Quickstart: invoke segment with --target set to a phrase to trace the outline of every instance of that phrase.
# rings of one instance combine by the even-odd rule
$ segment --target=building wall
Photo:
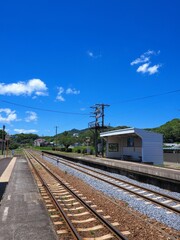
[[[131,158],[135,160],[140,160],[140,159],[142,156],[142,148],[140,147],[124,147],[123,150],[123,154],[124,156],[128,156],[129,154],[130,158]]]
[[[142,153],[143,162],[152,162],[157,165],[158,164],[162,164],[163,162],[163,145],[162,136],[160,135],[155,137],[150,135],[143,140]]]
[[[122,136],[124,137],[108,137],[108,139],[106,149],[106,156],[110,158],[124,159],[128,159],[140,160],[140,159],[142,156],[141,152],[142,150],[142,143],[141,138],[137,137],[139,136],[134,137],[134,143],[133,147],[128,146],[128,137]],[[118,150],[116,151],[110,151],[109,144],[118,144]]]
[[[111,158],[117,158],[117,159],[121,158],[122,153],[121,152],[121,148],[119,142],[119,138],[115,137],[108,137],[106,144],[106,157]],[[109,148],[109,144],[118,144],[117,148],[118,147],[117,151],[111,151]]]
[[[121,136],[108,136],[107,139],[107,146],[106,155],[108,158],[112,158],[128,160],[142,160],[142,162],[151,162],[157,165],[159,164],[163,164],[163,146],[162,135],[160,134],[147,133],[147,135],[145,131],[140,131],[140,132],[137,136],[131,135],[134,139],[134,145],[132,146],[128,146],[128,138],[131,137],[130,135],[126,136],[125,135]],[[117,144],[118,146],[118,150],[116,151],[110,151],[109,148],[109,144]]]

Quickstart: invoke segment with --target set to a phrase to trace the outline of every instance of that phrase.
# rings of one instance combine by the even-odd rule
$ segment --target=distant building
[[[41,146],[48,145],[45,143],[47,143],[44,139],[40,138],[35,140],[34,141],[34,146]]]
[[[79,133],[73,133],[73,137],[79,137]]]
[[[125,128],[127,129],[123,129],[106,132],[103,132],[99,135],[106,140],[106,157],[109,158],[119,159],[124,160],[137,161],[146,163],[161,164],[163,163],[163,135],[161,134],[148,131],[142,129],[134,128]]]
[[[164,148],[180,148],[180,144],[176,143],[164,143]]]

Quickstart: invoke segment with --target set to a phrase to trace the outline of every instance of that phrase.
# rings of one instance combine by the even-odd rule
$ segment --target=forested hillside
[[[174,119],[170,121],[169,121],[163,125],[160,126],[160,127],[149,129],[147,130],[151,130],[158,133],[162,133],[164,137],[164,142],[180,142],[180,119]]]
[[[94,143],[94,136],[93,131],[87,128],[88,129],[77,130],[79,129],[74,129],[60,133],[55,136],[48,136],[42,137],[48,142],[52,142],[60,144],[64,144],[65,142],[68,146],[69,145],[76,143],[83,144],[87,144],[87,140],[89,145],[93,145]],[[145,130],[152,131],[163,134],[164,138],[164,142],[180,142],[180,119],[174,119],[158,127],[145,129]],[[40,138],[43,138],[36,134],[25,134],[21,133],[23,134],[16,134],[11,136],[9,141],[9,145],[10,149],[14,149],[20,146],[32,146],[35,139]],[[127,126],[118,126],[116,127],[109,127],[105,130],[107,131],[125,128],[127,128]],[[3,133],[2,135],[2,130],[0,130],[0,136],[4,135]]]
[[[148,128],[144,130],[152,131],[163,134],[164,138],[164,142],[180,142],[180,119],[176,118],[176,119],[171,120],[160,126],[155,128]],[[88,137],[92,136],[92,131],[91,131],[88,129],[79,130],[77,129],[73,129],[69,131],[67,131],[69,135],[72,135],[77,133],[80,139],[82,140]],[[128,128],[128,126],[118,126],[116,127],[108,127],[106,131]],[[63,133],[59,133],[61,134],[58,134],[58,138],[61,137]]]
[[[180,142],[180,119],[174,119],[160,126],[155,128],[150,128],[144,130],[147,130],[152,131],[163,134],[164,138],[164,142]],[[90,129],[86,128],[88,129],[77,130],[79,129],[73,129],[69,131],[66,132],[68,132],[68,136],[71,136],[77,134],[80,141],[81,142],[83,142],[85,138],[89,137],[93,138],[93,133]],[[120,129],[128,128],[128,126],[119,126],[115,127],[109,127],[105,130],[108,131]],[[60,139],[63,134],[64,136],[64,133],[61,133],[57,135],[57,138]],[[46,137],[47,142],[50,138],[52,142],[52,139],[53,137]]]

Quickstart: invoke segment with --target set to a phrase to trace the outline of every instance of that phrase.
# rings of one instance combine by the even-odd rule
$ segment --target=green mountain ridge
[[[147,130],[152,131],[163,134],[164,138],[164,142],[180,142],[180,119],[176,118],[172,120],[167,122],[159,127],[153,128],[149,128],[145,130]]]
[[[180,142],[180,119],[176,118],[175,118],[158,127],[152,128],[146,128],[143,130],[151,131],[163,134],[164,140],[164,142]],[[90,130],[90,129],[87,128],[85,129],[80,130],[76,129],[72,129],[68,131],[67,130],[68,134],[77,134],[82,135],[80,134],[87,135],[87,137]],[[107,128],[106,131],[108,131],[127,128],[130,126],[119,126],[113,127],[111,126]],[[63,133],[61,133],[56,136],[60,137]]]
[[[34,144],[34,140],[38,138],[42,138],[46,140],[48,143],[52,142],[60,144],[67,142],[71,144],[77,143],[84,144],[86,145],[89,140],[88,144],[93,145],[94,145],[94,131],[88,128],[80,130],[75,128],[68,131],[65,131],[56,135],[52,136],[39,136],[36,134],[16,134],[12,135],[9,141],[9,145],[10,149],[14,149],[20,146],[31,146]],[[146,128],[145,130],[151,131],[163,134],[164,142],[168,143],[176,142],[180,143],[180,120],[179,118],[175,118],[158,127],[154,128]],[[128,128],[128,126],[121,126],[113,127],[111,126],[106,129],[106,131],[121,129]],[[3,133],[2,135],[2,130],[0,130],[0,136],[4,135]]]

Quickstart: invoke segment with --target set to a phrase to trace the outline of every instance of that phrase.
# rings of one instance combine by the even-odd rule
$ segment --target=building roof
[[[130,134],[131,135],[135,134],[141,137],[153,136],[162,137],[162,134],[157,133],[141,129],[135,128],[124,128],[126,129],[121,129],[105,132],[100,133],[100,137],[117,136],[126,135]]]
[[[33,141],[35,142],[45,142],[45,139],[40,138],[35,140]]]

